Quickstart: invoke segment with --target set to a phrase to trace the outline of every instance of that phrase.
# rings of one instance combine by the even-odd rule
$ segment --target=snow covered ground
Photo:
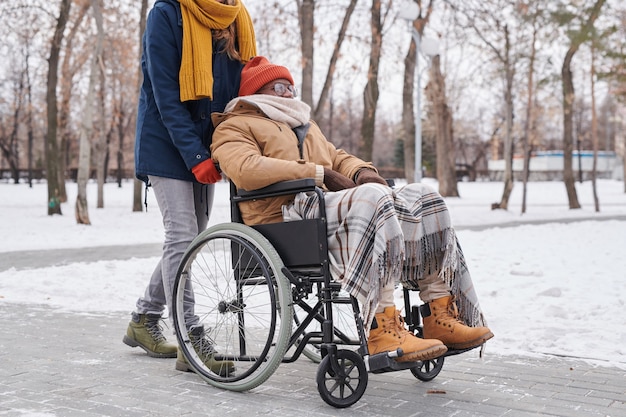
[[[515,184],[508,211],[491,210],[491,203],[499,202],[503,187],[501,182],[459,183],[460,198],[446,198],[470,268],[483,309],[495,336],[488,344],[486,353],[534,355],[551,354],[584,358],[598,363],[626,368],[626,321],[623,317],[626,301],[626,197],[622,182],[601,179],[598,183],[601,212],[595,213],[590,182],[576,185],[582,209],[569,210],[563,182],[529,182],[526,214],[521,214],[522,183]],[[148,192],[148,212],[132,213],[132,182],[128,181],[119,189],[116,184],[105,184],[105,209],[95,209],[96,187],[89,184],[88,199],[92,202],[89,213],[92,226],[75,225],[74,213],[76,184],[68,183],[69,202],[62,205],[63,216],[47,216],[47,189],[44,183],[33,185],[0,183],[0,252],[108,246],[121,244],[160,243],[163,237],[160,215],[153,193]],[[68,265],[16,270],[9,265],[0,265],[0,302],[41,304],[76,313],[111,312],[129,313],[143,290],[158,258],[73,263]],[[226,183],[218,183],[211,224],[229,221],[228,188]]]

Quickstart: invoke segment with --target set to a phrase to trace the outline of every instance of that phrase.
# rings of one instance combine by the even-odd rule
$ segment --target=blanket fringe
[[[439,277],[443,279],[448,286],[452,287],[458,266],[457,241],[455,231],[451,228],[447,228],[439,232],[424,236],[418,241],[409,241],[405,242],[406,250],[406,259],[404,263],[404,270],[401,279],[401,283],[408,288],[418,290],[418,280],[439,271]]]
[[[398,236],[386,242],[386,249],[378,257],[367,275],[365,279],[366,285],[369,290],[366,294],[360,294],[365,296],[365,302],[363,303],[361,312],[365,327],[366,336],[369,336],[370,325],[373,320],[380,299],[380,295],[383,287],[396,282],[401,274],[401,269],[404,257],[403,242],[402,236]],[[352,286],[346,285],[345,289],[353,296],[358,299],[359,293],[359,288]],[[362,288],[362,284],[358,286]]]

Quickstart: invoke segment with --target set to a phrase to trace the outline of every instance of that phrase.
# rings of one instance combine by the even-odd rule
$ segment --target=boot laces
[[[404,320],[402,316],[399,311],[396,311],[395,318],[393,322],[389,322],[391,330],[395,330],[398,336],[402,335],[407,332],[409,331],[405,328],[404,324]]]
[[[453,299],[451,299],[445,310],[444,314],[439,317],[439,321],[442,323],[456,324],[458,323],[463,324],[461,320],[458,317],[459,315],[457,306]]]
[[[190,337],[192,344],[194,348],[199,354],[208,356],[214,354],[215,352],[214,344],[210,337],[207,335],[205,330],[201,327],[190,330]]]
[[[167,341],[162,331],[164,330],[160,324],[158,319],[156,320],[145,320],[145,327],[153,339],[156,343]]]

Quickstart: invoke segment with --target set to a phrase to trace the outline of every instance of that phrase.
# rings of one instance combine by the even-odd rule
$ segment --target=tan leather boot
[[[428,308],[422,308],[423,324],[423,332],[424,338],[435,338],[440,340],[450,349],[467,349],[477,347],[493,337],[493,334],[488,327],[468,327],[462,321],[458,319],[458,309],[452,297],[444,297],[432,301],[427,305],[431,311],[428,315]]]
[[[426,340],[417,337],[405,329],[403,320],[399,311],[396,310],[395,306],[390,306],[385,308],[384,312],[376,314],[370,332],[368,342],[368,350],[370,355],[388,351],[392,351],[401,348],[404,355],[396,359],[399,362],[403,362],[434,359],[444,354],[448,349],[438,340]]]

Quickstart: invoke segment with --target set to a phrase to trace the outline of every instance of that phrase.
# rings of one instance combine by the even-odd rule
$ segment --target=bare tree
[[[97,30],[95,47],[91,61],[89,82],[88,89],[83,108],[83,113],[81,124],[79,159],[77,178],[78,188],[75,215],[78,224],[91,224],[89,219],[87,195],[86,189],[91,169],[91,139],[93,131],[93,116],[94,114],[96,81],[101,71],[101,64],[104,34],[103,27],[103,20],[99,0],[91,0],[91,7],[96,25]]]
[[[446,97],[446,89],[445,80],[440,67],[440,56],[437,55],[432,59],[430,71],[430,80],[426,88],[426,93],[428,98],[432,104],[435,122],[437,177],[439,185],[439,193],[445,197],[459,197],[456,176],[456,157],[453,136],[453,125],[451,109],[448,105]]]
[[[340,27],[330,60],[325,81],[313,113],[313,118],[316,120],[321,120],[323,112],[331,91],[334,76],[341,47],[345,38],[349,23],[357,3],[357,0],[351,0],[345,12],[341,27]]]
[[[298,18],[300,29],[302,60],[302,78],[301,95],[302,101],[306,103],[313,108],[312,85],[313,87],[314,53],[314,39],[315,25],[314,21],[315,13],[315,0],[296,0],[298,12]]]
[[[369,65],[367,75],[367,81],[363,93],[363,101],[364,105],[361,129],[362,141],[359,150],[359,156],[363,159],[368,161],[372,160],[372,153],[375,129],[376,113],[379,95],[378,76],[380,59],[382,47],[382,29],[381,6],[381,0],[372,0],[371,13],[371,28],[370,50]]]
[[[530,161],[533,149],[534,125],[534,115],[533,106],[535,94],[535,85],[534,78],[537,49],[538,18],[539,16],[538,11],[533,11],[530,15],[530,22],[532,29],[532,35],[530,43],[530,49],[527,79],[527,91],[526,114],[526,118],[524,126],[523,147],[524,151],[523,183],[522,202],[521,212],[523,215],[526,211],[527,185],[529,176],[530,166]]]
[[[13,89],[13,113],[12,117],[4,119],[0,113],[0,122],[2,122],[2,128],[0,131],[0,151],[4,159],[8,162],[13,180],[15,184],[19,184],[19,153],[18,138],[21,114],[25,109],[24,101],[25,79],[25,73],[24,68],[16,71]]]
[[[25,72],[26,76],[27,92],[27,100],[28,104],[27,109],[27,138],[28,136],[27,145],[27,154],[28,176],[28,183],[30,188],[32,188],[33,182],[33,155],[34,137],[33,114],[32,84],[30,73],[30,66],[28,62],[30,54],[30,43],[27,43],[27,47],[25,52],[26,58],[25,60],[26,64]]]
[[[415,40],[412,36],[409,48],[404,60],[404,69],[402,99],[402,118],[405,174],[406,182],[413,182],[415,177],[415,140],[416,126],[414,102],[415,89],[414,85],[416,66],[416,59],[417,49]],[[430,19],[433,8],[433,0],[429,1],[425,13],[422,13],[422,0],[414,0],[418,5],[420,13],[416,19],[412,22],[413,29],[421,39],[425,28]]]
[[[97,191],[97,208],[104,208],[104,185],[106,178],[106,168],[108,160],[108,140],[110,136],[107,132],[105,120],[105,106],[104,102],[106,98],[105,73],[103,53],[102,52],[104,38],[104,34],[102,14],[100,7],[95,5],[101,0],[91,0],[93,4],[92,9],[98,8],[98,12],[93,15],[97,15],[96,19],[97,25],[97,44],[95,54],[97,51],[97,74],[100,86],[99,90],[99,94],[96,100],[96,108],[98,116],[97,121],[98,127],[94,139],[95,163],[96,169]]]
[[[70,125],[71,113],[71,106],[76,78],[80,69],[88,58],[89,54],[85,53],[76,53],[74,46],[74,41],[80,32],[82,22],[90,6],[89,1],[83,1],[70,29],[65,37],[65,50],[68,52],[64,54],[61,64],[60,99],[58,121],[58,137],[60,138],[59,167],[59,172],[60,198],[62,202],[67,202],[67,194],[65,184],[65,180],[67,172],[67,165],[70,155],[68,155],[70,144],[74,138],[73,130]]]
[[[50,49],[46,99],[47,103],[47,130],[45,151],[46,157],[46,173],[48,188],[48,215],[58,214],[62,214],[61,209],[59,189],[58,161],[57,122],[58,111],[56,90],[58,82],[58,71],[59,57],[63,38],[63,34],[67,23],[72,1],[70,0],[61,0],[60,11]]]
[[[595,80],[596,76],[595,67],[595,52],[594,39],[592,39],[591,50],[591,67],[590,74],[591,96],[591,109],[592,117],[591,132],[593,147],[593,159],[591,177],[593,197],[594,199],[594,207],[596,212],[600,212],[599,200],[597,190],[597,168],[598,146],[598,128],[595,92]]]
[[[505,161],[504,180],[504,187],[500,203],[492,204],[492,208],[508,209],[508,202],[514,185],[512,165],[513,155],[513,129],[514,107],[513,87],[517,58],[515,54],[511,31],[515,29],[509,24],[514,16],[515,1],[509,0],[499,0],[489,4],[485,4],[477,2],[465,2],[461,4],[452,1],[448,1],[451,7],[465,17],[463,25],[471,29],[501,67],[500,71],[503,75],[504,86],[503,90],[506,126],[505,132],[503,156]]]
[[[345,10],[344,16],[335,41],[326,74],[325,81],[322,87],[316,106],[313,99],[314,54],[315,50],[314,44],[316,4],[315,0],[296,0],[301,43],[300,44],[302,60],[302,74],[301,95],[302,101],[310,105],[313,110],[312,116],[316,121],[321,121],[332,87],[334,75],[336,71],[337,62],[340,56],[341,47],[345,39],[350,21],[358,0],[351,0]]]
[[[142,39],[145,31],[147,14],[148,4],[148,0],[142,0],[141,3],[139,25],[139,41],[138,56],[140,57],[142,53]],[[142,195],[143,182],[135,178],[133,182],[133,197],[132,212],[142,212],[141,194]],[[141,68],[141,63],[137,67],[138,76],[137,93],[139,93],[139,90],[143,82],[143,78]],[[133,113],[130,119],[130,125],[134,127],[137,114],[137,107],[135,104]],[[134,177],[134,157],[133,160],[132,171]]]
[[[573,160],[573,107],[575,99],[575,93],[571,65],[574,56],[580,47],[588,38],[593,28],[594,22],[598,17],[605,0],[597,0],[591,9],[588,16],[579,31],[575,31],[574,35],[570,39],[570,45],[565,55],[561,69],[563,98],[563,122],[564,126],[563,133],[564,169],[563,174],[563,178],[567,193],[570,209],[576,209],[581,207],[577,196],[572,164]]]

